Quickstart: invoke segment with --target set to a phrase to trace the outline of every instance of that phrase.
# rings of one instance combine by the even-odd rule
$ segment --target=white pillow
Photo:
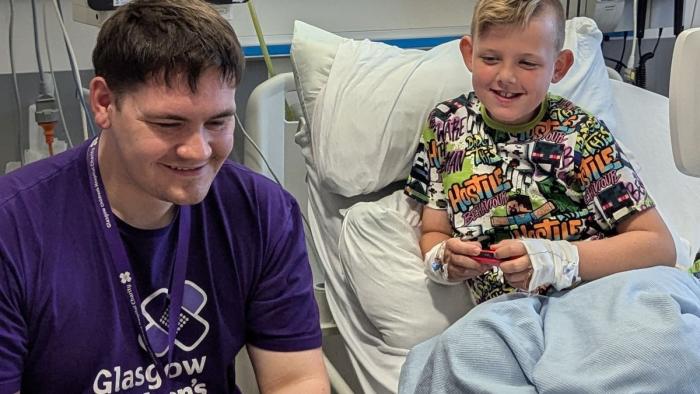
[[[446,286],[435,283],[426,277],[423,267],[423,259],[418,243],[420,232],[420,207],[416,201],[404,195],[401,190],[378,201],[357,203],[346,211],[339,239],[339,254],[348,287],[352,289],[361,310],[381,336],[382,343],[391,348],[407,351],[417,344],[445,330],[448,326],[467,313],[474,304],[467,286]]]
[[[471,75],[463,63],[457,40],[446,43],[427,51],[401,49],[380,43],[346,39],[296,20],[292,44],[292,63],[303,114],[310,128],[313,162],[321,183],[332,192],[348,197],[377,191],[391,183],[407,177],[421,128],[429,111],[439,102],[471,91]],[[568,98],[605,121],[612,129],[616,123],[606,68],[599,48],[602,35],[591,19],[576,18],[567,22],[566,46],[574,52],[575,64],[570,73],[558,85],[552,85],[552,91]]]
[[[601,51],[602,34],[592,19],[582,17],[578,17],[566,21],[566,31],[564,48],[572,50],[574,54],[574,63],[564,79],[557,83],[550,86],[550,92],[566,97],[579,106],[593,114],[603,121],[611,131],[615,132],[617,123],[612,95],[612,90],[603,55]]]

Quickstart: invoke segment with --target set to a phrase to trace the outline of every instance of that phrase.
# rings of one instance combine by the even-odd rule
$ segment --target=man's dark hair
[[[196,92],[198,79],[211,66],[219,69],[222,81],[236,87],[241,79],[245,62],[238,39],[231,25],[219,13],[201,0],[135,0],[120,8],[104,24],[99,33],[92,57],[96,76],[102,76],[117,97],[137,87],[152,78],[160,78],[170,88],[174,77],[185,76],[192,92]]]

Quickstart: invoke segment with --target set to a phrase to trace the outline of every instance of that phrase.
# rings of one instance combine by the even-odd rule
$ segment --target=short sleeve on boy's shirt
[[[594,221],[604,233],[614,231],[616,225],[633,214],[654,207],[655,204],[638,175],[611,133],[604,124],[591,115],[584,115],[578,125],[578,132],[575,149],[576,177],[579,181],[582,189],[581,196],[582,201],[593,214]]]
[[[424,124],[408,180],[404,190],[406,194],[429,207],[433,209],[445,210],[447,207],[447,201],[442,180],[441,169],[443,163],[444,149],[442,149],[443,143],[438,138],[439,133],[436,132],[434,119],[437,114],[434,110],[429,116],[428,121]]]

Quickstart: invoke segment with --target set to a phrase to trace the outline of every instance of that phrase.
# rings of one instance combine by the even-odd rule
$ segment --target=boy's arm
[[[424,206],[421,219],[422,221],[422,231],[420,241],[420,245],[421,251],[424,255],[429,252],[432,248],[441,242],[451,238],[452,230],[447,213],[445,210],[434,209],[426,206]]]
[[[675,266],[676,254],[674,242],[670,232],[655,208],[650,208],[631,216],[618,224],[616,228],[619,233],[615,236],[598,240],[575,242],[579,255],[579,274],[583,280],[594,280],[617,272],[660,265]]]
[[[650,208],[624,219],[616,225],[618,234],[605,239],[572,242],[578,253],[578,273],[582,280],[591,281],[605,276],[624,271],[661,265],[674,266],[676,257],[675,246],[671,234],[655,208]],[[532,273],[532,263],[529,258],[524,244],[518,240],[510,239],[499,242],[494,246],[497,250],[498,257],[507,260],[499,266],[505,274],[506,280],[514,287],[528,289]]]

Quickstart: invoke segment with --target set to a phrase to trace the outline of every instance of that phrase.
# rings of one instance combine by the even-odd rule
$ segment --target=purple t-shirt
[[[299,209],[293,198],[271,181],[231,161],[224,164],[204,201],[191,208],[191,234],[180,330],[177,335],[173,360],[166,368],[172,384],[166,383],[139,341],[138,330],[130,316],[129,301],[121,286],[90,193],[86,160],[87,143],[61,155],[33,164],[0,178],[0,392],[53,393],[177,392],[212,393],[236,392],[233,359],[245,343],[272,351],[298,351],[320,347],[321,336]],[[150,313],[167,296],[177,226],[173,224],[161,230],[143,231],[119,222],[118,228],[133,266],[147,330],[167,327],[167,318]]]

